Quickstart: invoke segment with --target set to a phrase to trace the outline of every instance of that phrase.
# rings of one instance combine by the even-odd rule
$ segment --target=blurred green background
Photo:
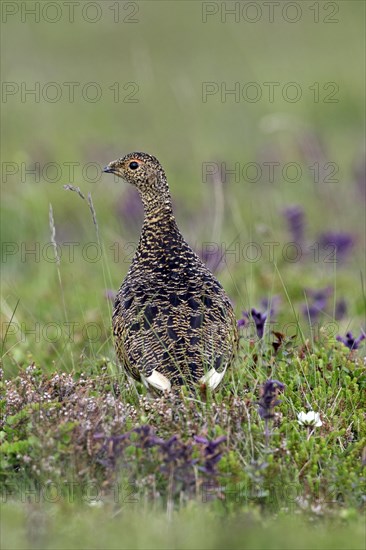
[[[20,367],[35,361],[43,370],[82,370],[115,358],[111,336],[111,296],[124,278],[139,236],[142,214],[132,189],[100,171],[109,162],[135,149],[157,155],[167,173],[178,223],[188,241],[199,252],[208,245],[222,261],[215,272],[233,301],[237,315],[261,304],[261,300],[280,298],[277,330],[299,322],[307,337],[318,333],[304,309],[310,291],[326,293],[328,302],[312,321],[319,327],[328,324],[328,336],[365,329],[365,184],[364,173],[365,3],[358,1],[234,2],[108,1],[92,2],[2,2],[2,98],[2,211],[1,228],[2,250],[1,330],[3,340],[2,361],[6,376],[16,376]],[[167,527],[165,513],[141,529],[140,514],[125,517],[121,536],[120,511],[51,508],[34,522],[35,508],[8,503],[4,511],[8,526],[3,542],[9,547],[63,547],[104,546],[183,547],[286,547],[305,546],[321,548],[342,547],[361,548],[364,529],[361,518],[336,532],[331,524],[319,527],[290,525],[274,520],[267,530],[252,517],[239,516],[237,525],[222,530],[225,522],[209,510],[194,509]],[[330,231],[341,242],[335,262],[331,249],[318,245]],[[303,255],[297,262],[284,258],[287,244],[295,240]],[[301,219],[289,221],[283,210],[295,205]],[[205,178],[207,163],[220,168],[214,178]],[[66,183],[79,188],[85,199],[63,188]],[[225,169],[239,171],[238,176],[225,177]],[[260,252],[257,262],[250,243],[255,243]],[[344,302],[343,315],[336,314],[340,300]],[[57,243],[59,262],[55,262],[53,242]],[[96,525],[106,526],[94,539]],[[104,253],[95,257],[98,240]],[[263,170],[257,182],[252,169]],[[269,163],[275,168],[269,182]],[[301,170],[296,179],[291,169]]]
[[[364,128],[364,2],[283,2],[271,8],[266,3],[136,2],[104,2],[78,2],[71,8],[60,1],[58,10],[50,3],[8,3],[2,6],[3,143],[2,148],[2,232],[3,250],[2,320],[3,336],[11,318],[14,325],[7,332],[5,364],[11,370],[29,359],[29,352],[47,368],[69,367],[80,356],[92,358],[97,354],[113,355],[110,337],[110,303],[105,297],[105,290],[117,290],[126,272],[139,234],[141,213],[130,188],[99,171],[106,163],[135,149],[150,152],[158,157],[167,171],[179,224],[188,241],[199,251],[205,242],[218,242],[227,262],[216,272],[235,304],[237,314],[276,294],[282,295],[281,322],[292,322],[304,303],[304,289],[332,287],[334,293],[324,319],[332,321],[337,297],[347,300],[348,314],[336,330],[343,332],[349,327],[357,333],[364,322],[364,303],[361,276],[364,271],[364,183],[362,179]],[[302,261],[284,261],[282,250],[291,239],[282,210],[295,203],[305,212]],[[330,231],[350,234],[355,244],[343,262],[327,261],[327,250],[316,257],[314,247],[320,233]],[[93,199],[104,255],[95,259],[96,230],[86,201],[62,187],[71,183]],[[208,161],[239,170],[239,176],[205,181],[205,165]],[[54,261],[48,212],[51,203],[60,257],[59,270]],[[294,181],[294,172],[282,173],[293,162],[302,174]],[[260,246],[258,261],[251,260],[256,254],[247,245],[252,241]],[[273,180],[269,183],[267,163],[276,163]],[[256,182],[252,166],[262,168],[262,176]],[[266,243],[277,243],[273,259]],[[70,345],[67,326],[74,326]],[[236,87],[240,95],[224,94]],[[213,93],[205,96],[206,82]],[[287,304],[286,291],[295,308]],[[225,248],[237,251],[225,255]],[[83,329],[89,322],[90,334]]]

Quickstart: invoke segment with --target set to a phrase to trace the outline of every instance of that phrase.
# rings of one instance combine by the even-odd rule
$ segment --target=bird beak
[[[114,169],[109,165],[105,167],[104,167],[102,171],[105,173],[114,173]]]

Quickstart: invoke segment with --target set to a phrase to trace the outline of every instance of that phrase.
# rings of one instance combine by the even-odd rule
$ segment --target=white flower
[[[298,423],[301,425],[313,427],[318,427],[322,426],[322,422],[320,418],[320,414],[316,412],[312,411],[310,411],[306,413],[302,411],[298,415]]]

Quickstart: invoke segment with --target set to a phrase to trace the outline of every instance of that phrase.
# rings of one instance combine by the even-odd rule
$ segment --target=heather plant
[[[363,417],[365,387],[363,360],[334,341],[302,348],[290,354],[278,350],[268,363],[271,346],[255,358],[252,350],[244,348],[248,364],[255,360],[255,370],[246,369],[245,382],[243,378],[243,362],[237,364],[231,389],[223,387],[212,401],[198,405],[195,398],[167,394],[156,399],[141,395],[138,400],[133,387],[110,374],[109,364],[100,363],[98,376],[85,372],[46,374],[33,364],[21,371],[17,377],[2,381],[2,424],[1,429],[2,483],[4,495],[13,494],[15,485],[53,482],[73,476],[84,483],[99,482],[103,497],[107,499],[120,477],[139,488],[139,498],[175,502],[191,500],[208,487],[216,487],[208,493],[219,500],[232,498],[233,485],[240,488],[237,506],[255,492],[261,505],[283,507],[287,500],[276,494],[276,503],[272,492],[282,486],[296,484],[299,498],[293,505],[298,506],[307,499],[309,506],[323,505],[325,514],[329,503],[322,499],[331,490],[342,495],[342,506],[357,507],[362,504],[362,485],[357,482],[362,473],[361,455],[365,436]],[[301,430],[301,411],[310,411],[315,407],[321,413],[322,423],[310,440],[307,432]],[[280,379],[266,379],[258,386],[259,379],[270,374]],[[320,464],[322,475],[318,478],[313,474]]]

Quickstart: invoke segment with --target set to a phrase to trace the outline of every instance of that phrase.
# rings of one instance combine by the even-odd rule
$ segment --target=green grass
[[[363,548],[365,530],[362,521],[351,515],[344,517],[336,522],[317,519],[305,523],[296,515],[289,518],[288,512],[281,513],[275,518],[262,519],[259,509],[245,510],[232,519],[220,519],[215,512],[208,506],[193,505],[168,519],[166,513],[149,511],[139,506],[114,507],[109,505],[98,508],[70,504],[61,506],[49,505],[45,511],[37,504],[20,505],[13,504],[2,510],[5,528],[2,532],[2,547],[10,550],[19,548],[76,549],[122,548],[131,549],[140,548],[167,549],[174,548],[191,549],[195,548],[272,549],[300,550],[311,548],[322,550],[339,549],[359,550]]]
[[[364,141],[363,2],[337,2],[339,23],[323,23],[328,7],[320,1],[320,23],[314,23],[311,2],[302,2],[303,16],[295,25],[277,17],[274,23],[220,22],[219,16],[202,23],[200,2],[140,2],[137,24],[113,23],[109,2],[100,3],[104,13],[97,25],[83,21],[79,14],[71,25],[63,18],[55,24],[12,16],[3,26],[1,63],[4,81],[27,84],[58,82],[63,94],[58,102],[21,100],[20,93],[3,102],[2,253],[1,321],[2,353],[1,408],[2,548],[152,547],[315,548],[361,548],[364,533],[365,387],[364,346],[351,352],[334,339],[350,330],[357,336],[365,325],[365,218],[362,180],[362,145]],[[207,403],[187,397],[178,403],[167,398],[149,402],[140,386],[131,386],[117,369],[111,334],[111,304],[104,291],[117,289],[126,273],[139,233],[139,224],[122,209],[131,196],[126,184],[84,169],[89,162],[102,166],[131,150],[145,150],[159,157],[168,174],[178,223],[190,244],[198,249],[210,241],[220,246],[226,261],[217,274],[234,303],[237,318],[265,299],[281,298],[273,322],[259,343],[251,329],[244,330],[239,357],[225,384]],[[205,465],[204,445],[195,443],[195,434],[211,440],[226,435],[213,478],[217,484],[210,502],[203,502],[202,487],[210,475],[184,461],[174,463],[173,470],[160,470],[167,460],[160,446],[147,450],[137,435],[117,458],[115,467],[101,463],[106,451],[95,433],[113,437],[148,424],[165,441],[177,434],[179,448],[192,445],[192,458]],[[291,239],[282,210],[295,203],[306,213],[302,260],[292,262],[282,256]],[[256,104],[215,95],[202,102],[202,83],[214,82],[231,90],[235,83],[259,82],[264,95]],[[264,422],[257,413],[261,386],[269,377],[285,384],[266,440]],[[343,260],[331,261],[328,250],[316,251],[320,233],[328,231],[351,233],[355,243]],[[215,188],[203,179],[203,162],[225,163],[229,171],[239,162],[240,177]],[[326,304],[313,323],[303,312],[304,304],[312,305],[309,289],[332,288]],[[71,480],[81,485],[72,500],[62,484],[60,499],[50,503],[39,489]],[[136,83],[138,103],[114,102],[112,84]],[[137,483],[137,503],[113,502],[115,484]],[[297,413],[310,410],[320,413],[323,425],[312,432],[297,423]],[[88,483],[98,483],[102,507],[86,506],[83,491]],[[296,104],[284,101],[281,91],[289,81],[301,85],[302,97]],[[102,91],[100,102],[87,102],[79,92],[87,82],[96,82]],[[258,163],[265,175],[256,183],[242,177],[247,163]],[[301,168],[300,181],[289,183],[281,170],[291,162]],[[337,103],[324,102],[329,81],[338,86]],[[79,82],[74,102],[68,102],[64,82]],[[276,354],[271,329],[289,336]],[[279,162],[272,184],[266,180],[266,162]],[[273,102],[267,100],[265,82],[279,82]],[[64,183],[79,186],[86,199],[63,189]],[[341,319],[334,316],[341,298],[348,308]],[[53,171],[45,172],[48,163],[57,163],[59,173],[52,184]],[[260,248],[260,257],[253,261],[249,242]],[[23,173],[39,162],[40,175]],[[321,100],[314,102],[314,84],[318,81]],[[24,493],[25,489],[35,490],[41,502]],[[104,252],[93,261],[97,242]],[[77,162],[73,176],[65,163]],[[15,167],[15,175],[7,175],[6,166]],[[314,174],[318,162],[321,170],[317,183]],[[55,242],[61,262],[55,262]]]
[[[105,360],[70,374],[46,373],[34,366],[20,371],[18,376],[1,383],[3,422],[1,431],[2,497],[5,513],[36,513],[45,525],[45,539],[55,540],[53,533],[62,517],[78,509],[75,519],[64,530],[63,548],[72,542],[74,529],[81,532],[81,546],[89,548],[89,538],[83,534],[90,519],[85,504],[102,507],[99,513],[107,515],[99,536],[113,542],[118,535],[107,523],[127,510],[138,524],[141,513],[151,520],[151,534],[148,520],[140,540],[132,532],[123,547],[144,547],[151,538],[151,547],[168,545],[170,533],[160,532],[159,522],[171,522],[171,530],[176,533],[177,547],[181,547],[180,530],[184,533],[189,514],[197,515],[199,524],[207,520],[214,547],[220,547],[220,532],[214,524],[249,521],[251,533],[246,547],[252,548],[274,538],[268,548],[283,547],[281,529],[296,533],[298,521],[304,530],[318,524],[319,539],[312,533],[299,541],[299,548],[326,548],[332,545],[335,532],[325,533],[332,523],[343,533],[338,542],[341,549],[351,528],[355,549],[364,507],[364,457],[366,436],[364,418],[366,381],[363,362],[352,352],[332,340],[323,339],[312,345],[282,348],[274,356],[269,344],[242,346],[243,358],[238,360],[230,381],[205,402],[193,397],[164,396],[154,400],[145,396],[142,387],[135,388],[116,372],[113,365]],[[257,411],[261,398],[260,385],[268,378],[276,378],[285,384],[283,391],[272,395],[267,428]],[[312,428],[298,424],[297,415],[301,411],[314,410],[320,414],[322,426]],[[187,546],[211,547],[210,543],[192,531]],[[243,547],[237,532],[230,543],[233,547]],[[34,546],[54,544],[37,540]],[[294,517],[285,528],[287,516]],[[21,529],[19,537],[28,535]]]

